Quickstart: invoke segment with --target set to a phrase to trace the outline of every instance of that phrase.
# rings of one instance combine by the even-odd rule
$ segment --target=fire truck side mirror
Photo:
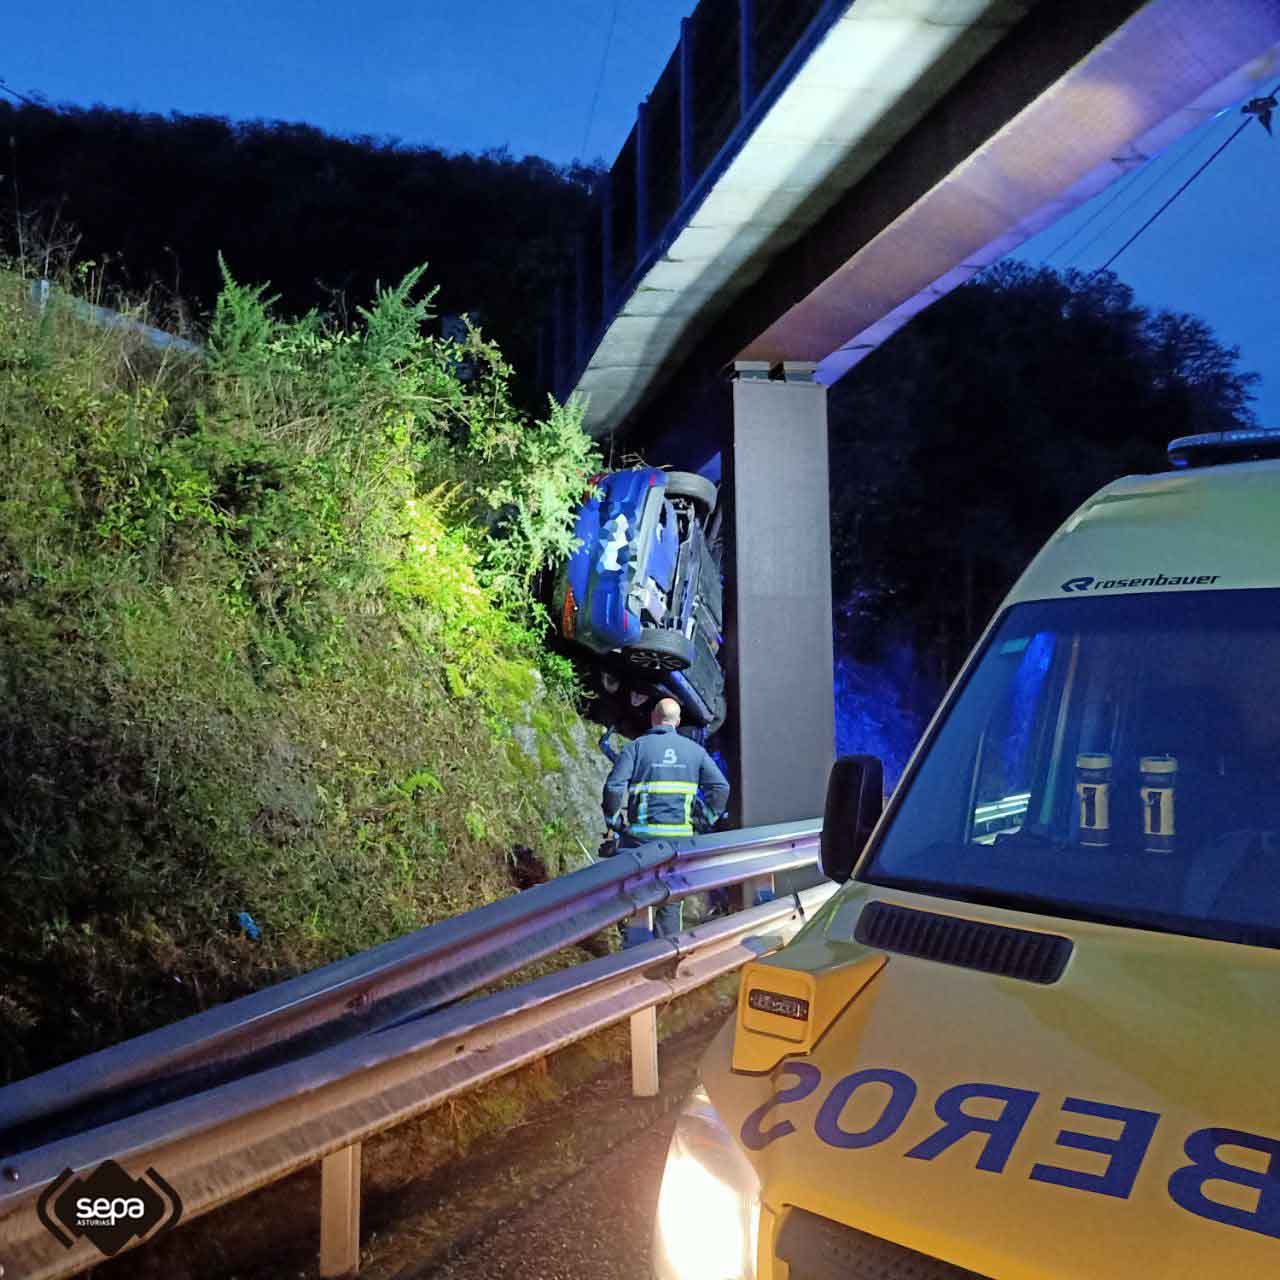
[[[867,755],[841,757],[834,762],[829,776],[820,844],[821,868],[827,877],[840,883],[847,881],[883,809],[883,767],[879,757]]]

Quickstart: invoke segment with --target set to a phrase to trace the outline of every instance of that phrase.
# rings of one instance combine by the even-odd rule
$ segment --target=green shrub
[[[0,271],[0,879],[0,1080],[10,1079],[510,892],[506,852],[516,842],[542,848],[553,866],[572,864],[574,834],[509,748],[513,727],[538,723],[533,774],[561,766],[564,745],[588,740],[578,727],[572,670],[544,651],[534,572],[572,547],[571,510],[598,461],[573,405],[530,423],[511,404],[508,366],[478,331],[456,344],[424,335],[432,295],[417,296],[421,270],[378,296],[350,330],[314,313],[295,323],[274,318],[266,291],[225,280],[203,358],[153,349],[127,330],[89,327],[65,297],[35,311],[19,268]],[[237,924],[243,911],[262,929],[255,942]]]

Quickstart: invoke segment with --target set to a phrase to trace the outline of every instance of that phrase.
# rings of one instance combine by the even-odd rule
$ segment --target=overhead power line
[[[612,0],[611,15],[607,35],[582,141],[579,152],[579,157],[583,165],[587,163],[586,149],[594,121],[607,66],[618,15],[618,0]]]
[[[1136,172],[1146,176],[1148,180],[1135,182],[1126,187],[1125,194],[1132,195],[1110,220],[1073,253],[1066,266],[1073,266],[1089,253],[1098,242],[1107,238],[1116,227],[1125,223],[1129,217],[1159,185],[1183,168],[1216,139],[1210,130],[1179,155],[1167,151]],[[1159,162],[1167,156],[1169,162],[1162,167]]]
[[[1247,117],[1212,153],[1109,258],[1089,275],[1090,280],[1110,268],[1127,249],[1132,246],[1226,149],[1248,126],[1254,118],[1272,136],[1272,117],[1280,107],[1276,99],[1280,89],[1279,82],[1267,96],[1253,98],[1242,106],[1241,111]]]
[[[1090,279],[1107,270],[1192,184],[1253,120],[1247,118],[1223,142],[1123,244],[1100,266],[1091,273]]]
[[[1043,261],[1047,264],[1059,253],[1065,249],[1085,231],[1123,195],[1133,186],[1138,174],[1142,172],[1146,165],[1139,165],[1129,171],[1118,180],[1110,197],[1104,202],[1083,222],[1052,250],[1044,256]]]

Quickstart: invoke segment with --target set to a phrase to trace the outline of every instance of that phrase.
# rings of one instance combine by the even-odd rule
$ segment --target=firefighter
[[[681,710],[675,699],[663,698],[653,708],[650,731],[623,747],[603,789],[602,808],[611,822],[626,802],[627,826],[621,842],[623,848],[661,839],[676,839],[693,835],[692,814],[700,785],[706,802],[715,820],[723,814],[729,797],[729,783],[703,747],[677,733]],[[655,934],[661,937],[679,933],[682,924],[682,903],[666,903],[655,911]]]

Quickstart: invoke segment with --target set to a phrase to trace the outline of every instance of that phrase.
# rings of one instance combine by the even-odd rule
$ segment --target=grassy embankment
[[[21,272],[10,267],[0,278],[0,1084],[511,892],[506,853],[516,842],[534,846],[559,871],[577,852],[573,778],[596,770],[566,665],[542,650],[530,586],[536,569],[571,546],[569,515],[595,459],[573,411],[555,407],[533,424],[512,408],[502,355],[476,335],[459,345],[421,336],[428,301],[412,301],[419,273],[379,297],[346,332],[323,318],[277,322],[261,292],[228,283],[208,328],[206,358],[159,353],[128,332],[86,326],[64,302],[36,311]]]

